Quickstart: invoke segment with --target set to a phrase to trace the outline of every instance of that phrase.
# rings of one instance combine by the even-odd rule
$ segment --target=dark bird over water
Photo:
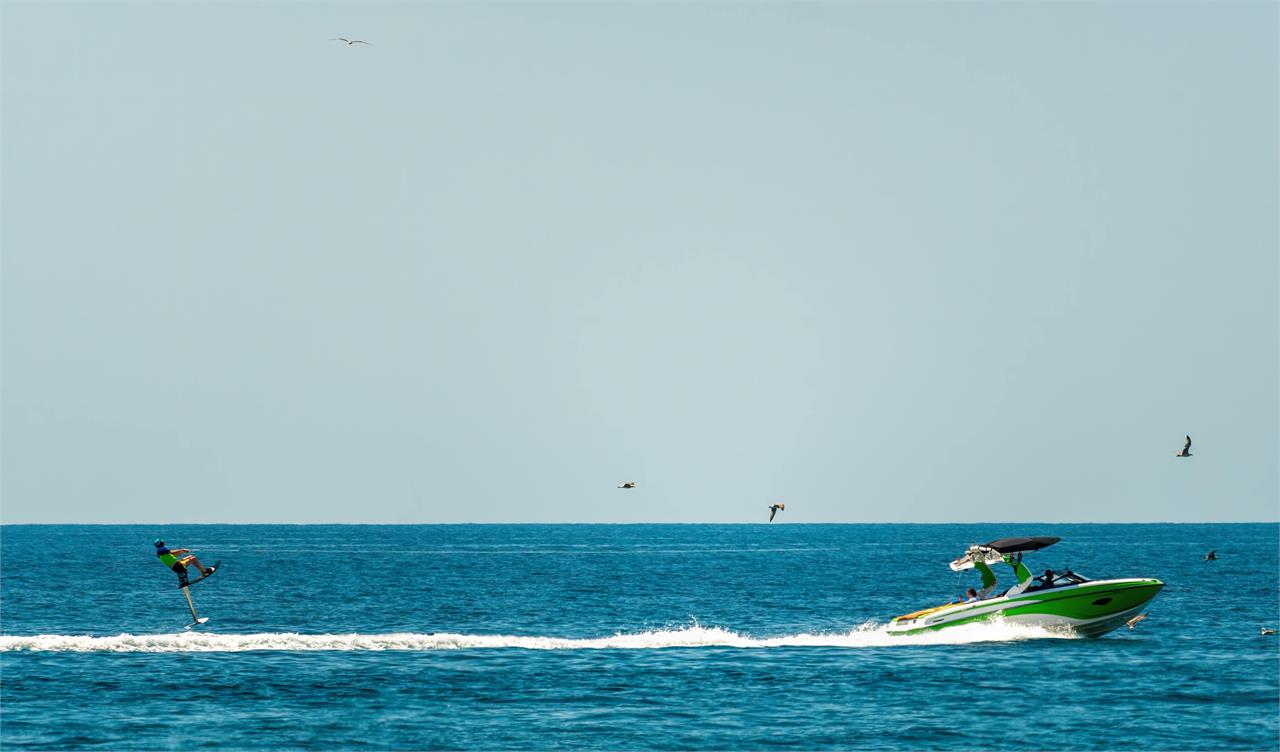
[[[634,489],[637,485],[635,481],[625,481],[617,486],[617,488],[622,489]]]
[[[770,514],[769,521],[772,522],[777,512],[781,510],[785,510],[785,504],[781,503],[779,503],[769,506]]]
[[[1205,562],[1217,560],[1217,558],[1215,550],[1210,550],[1205,556],[1203,561]]]
[[[1276,635],[1278,630],[1263,627],[1261,630],[1261,635]]]
[[[344,42],[349,46],[356,44],[362,44],[369,45],[371,44],[363,40],[356,39],[340,38],[330,38],[329,42],[330,41],[340,41]]]
[[[1184,447],[1181,452],[1175,456],[1182,457],[1187,457],[1194,456],[1189,452],[1192,442],[1190,435],[1186,436]]]

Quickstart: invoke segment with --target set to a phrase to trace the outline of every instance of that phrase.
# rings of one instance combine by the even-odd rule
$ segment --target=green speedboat
[[[886,630],[893,635],[918,634],[953,626],[1000,618],[1009,623],[1067,630],[1089,637],[1097,637],[1115,629],[1139,614],[1165,585],[1158,579],[1126,579],[1092,580],[1071,571],[1054,572],[1035,579],[1022,561],[1022,553],[1041,549],[1060,541],[1057,536],[1002,538],[984,545],[974,545],[949,565],[953,571],[977,568],[982,578],[982,590],[967,602],[946,604],[895,617]],[[1013,568],[1017,583],[1003,592],[997,592],[997,580],[989,565],[1003,562]]]

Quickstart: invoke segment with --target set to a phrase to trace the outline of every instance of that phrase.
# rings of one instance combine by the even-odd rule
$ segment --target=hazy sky
[[[788,504],[778,522],[1278,520],[1278,7],[1276,3],[179,3],[3,3],[3,522],[495,522],[763,521],[772,501]],[[1194,458],[1174,459],[1189,432]],[[370,47],[327,41],[356,35]]]

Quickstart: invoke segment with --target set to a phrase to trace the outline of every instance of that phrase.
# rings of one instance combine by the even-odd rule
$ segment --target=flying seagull
[[[634,489],[637,485],[635,481],[625,481],[617,486],[617,488],[622,489]]]
[[[1216,552],[1213,549],[1206,554],[1203,561],[1205,562],[1217,560]]]
[[[1278,630],[1263,627],[1261,630],[1261,635],[1276,635]]]
[[[329,41],[343,41],[349,46],[356,44],[360,44],[371,45],[367,42],[363,40],[356,39],[340,38],[330,38]]]
[[[1184,447],[1181,452],[1175,456],[1182,457],[1187,457],[1194,456],[1189,452],[1192,442],[1190,435],[1186,436]]]
[[[785,510],[785,503],[778,503],[772,505],[768,507],[770,511],[769,521],[772,522],[777,512],[781,510]]]
[[[1147,613],[1142,613],[1126,621],[1127,627],[1131,630],[1140,622],[1147,617]]]

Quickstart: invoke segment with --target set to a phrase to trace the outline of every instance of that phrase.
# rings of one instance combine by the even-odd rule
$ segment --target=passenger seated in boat
[[[1052,588],[1055,575],[1053,569],[1046,569],[1043,576],[1039,578],[1040,584],[1032,589],[1040,590]]]
[[[958,602],[965,603],[979,602],[980,598],[977,592],[974,588],[969,588],[966,592],[964,597]]]

